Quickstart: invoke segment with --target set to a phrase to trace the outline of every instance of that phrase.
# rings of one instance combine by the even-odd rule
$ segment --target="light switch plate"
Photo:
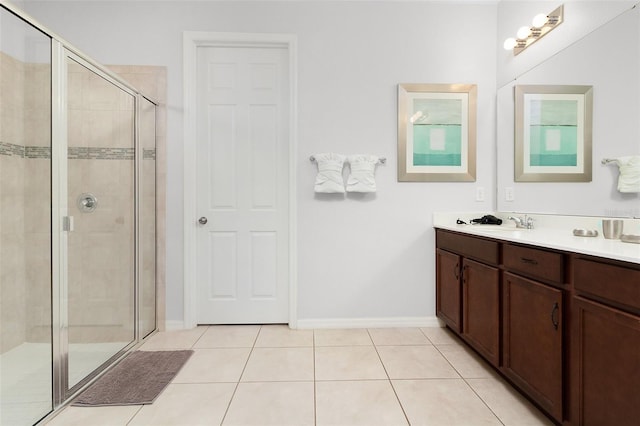
[[[505,190],[505,201],[514,201],[515,199],[514,192],[514,188],[512,187],[506,187]]]

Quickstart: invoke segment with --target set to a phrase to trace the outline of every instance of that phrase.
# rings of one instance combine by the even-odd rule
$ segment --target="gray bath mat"
[[[151,404],[175,376],[193,353],[191,350],[182,350],[178,351],[135,351],[129,355],[111,370],[107,372],[76,398],[72,405],[79,406],[137,405],[142,404]]]

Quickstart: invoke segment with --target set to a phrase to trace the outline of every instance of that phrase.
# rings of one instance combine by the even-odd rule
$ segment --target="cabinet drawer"
[[[495,265],[499,264],[499,244],[498,242],[441,230],[436,230],[436,241],[437,247],[460,254],[464,256]]]
[[[576,291],[604,299],[630,307],[636,312],[640,311],[640,270],[578,258],[574,262],[573,270],[574,284]]]
[[[525,275],[553,282],[560,283],[564,283],[564,260],[562,254],[533,248],[519,246],[508,244],[504,244],[503,251],[503,261],[506,269],[519,272]]]

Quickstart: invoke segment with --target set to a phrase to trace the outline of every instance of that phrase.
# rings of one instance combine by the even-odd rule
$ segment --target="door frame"
[[[184,303],[183,328],[188,329],[197,327],[197,297],[198,293],[196,267],[197,198],[196,189],[197,180],[195,162],[197,157],[196,140],[196,132],[197,48],[202,47],[242,47],[283,48],[287,49],[289,65],[289,189],[289,251],[288,256],[289,268],[288,323],[291,328],[297,328],[297,218],[296,214],[297,198],[296,174],[297,118],[297,37],[291,34],[226,33],[218,32],[203,32],[185,31],[183,35],[184,128],[183,151],[184,183],[183,187],[184,201],[184,250],[184,273],[183,277],[184,293]]]

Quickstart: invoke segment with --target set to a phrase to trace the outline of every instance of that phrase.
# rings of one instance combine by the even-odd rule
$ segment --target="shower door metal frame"
[[[152,332],[145,335],[141,335],[142,325],[142,300],[143,266],[142,237],[142,206],[143,184],[144,180],[143,173],[144,148],[141,142],[140,127],[140,118],[142,110],[142,102],[147,101],[155,106],[155,120],[156,125],[154,139],[157,140],[157,108],[159,103],[151,98],[138,92],[135,99],[135,115],[134,119],[135,131],[135,186],[135,238],[136,244],[135,251],[136,261],[135,259],[136,270],[135,277],[136,281],[135,292],[136,298],[135,333],[137,343],[154,333]],[[157,144],[153,144],[156,149],[156,158],[154,161],[154,191],[155,195],[154,216],[154,225],[155,229],[154,240],[154,264],[155,266],[154,277],[156,277],[154,286],[155,292],[154,302],[155,310],[155,324],[154,331],[158,330],[157,301],[157,172]]]

